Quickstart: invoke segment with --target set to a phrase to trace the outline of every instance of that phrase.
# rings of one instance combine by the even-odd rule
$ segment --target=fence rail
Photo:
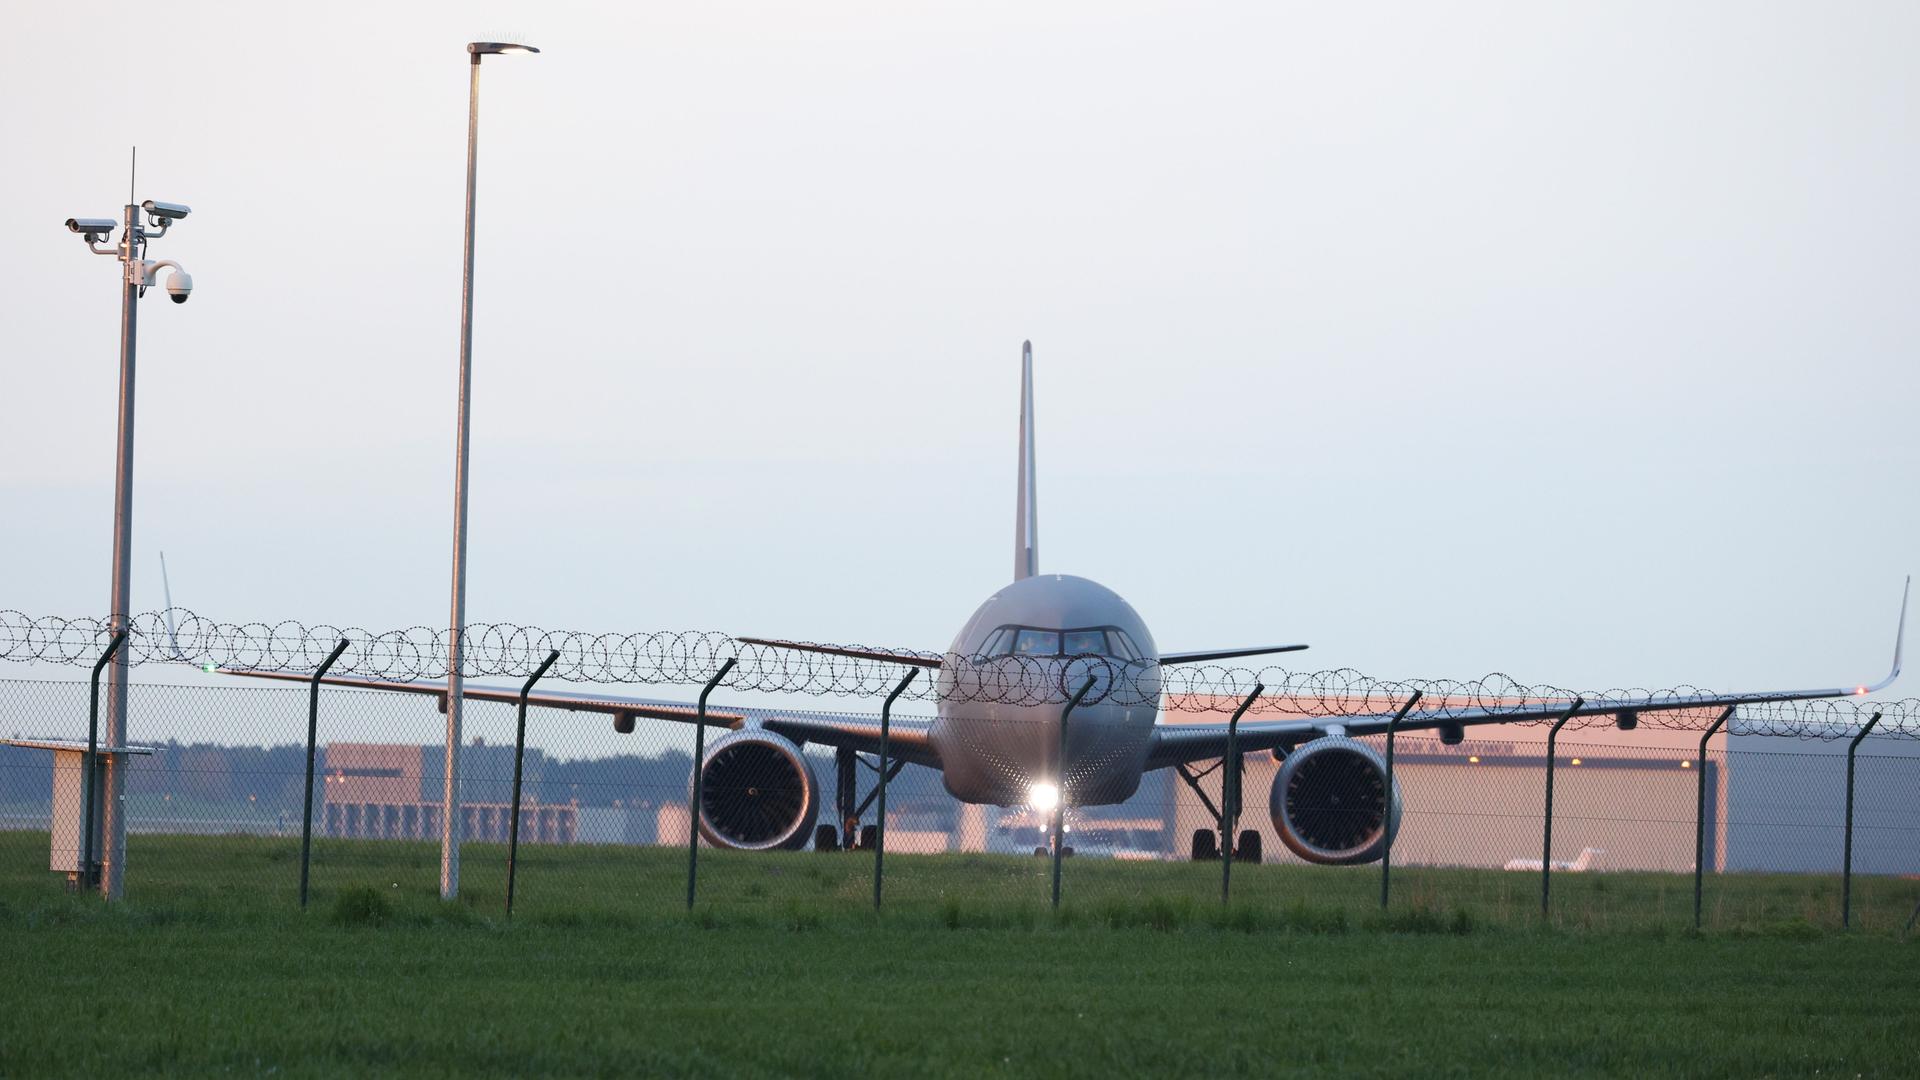
[[[598,718],[534,707],[526,711],[524,751],[516,756],[517,709],[479,702],[468,706],[458,816],[469,847],[464,898],[500,910],[513,863],[519,912],[536,914],[622,903],[665,909],[685,904],[688,850],[699,852],[699,908],[781,910],[797,902],[860,907],[879,901],[876,873],[884,872],[886,906],[1048,904],[1056,851],[1064,904],[1220,904],[1228,876],[1204,856],[1234,855],[1230,907],[1379,909],[1382,867],[1308,866],[1286,846],[1269,810],[1280,763],[1268,752],[1246,754],[1234,781],[1246,797],[1236,836],[1222,837],[1220,807],[1236,806],[1223,768],[1187,784],[1169,770],[1148,773],[1134,796],[1112,806],[1066,807],[1056,848],[1050,816],[1031,809],[964,804],[947,793],[937,770],[819,747],[805,748],[807,827],[787,851],[717,851],[691,828],[696,726],[641,718],[627,735]],[[1392,846],[1391,912],[1451,912],[1468,919],[1537,920],[1544,878],[1553,880],[1551,919],[1612,925],[1692,923],[1696,853],[1705,878],[1701,917],[1708,928],[1793,921],[1898,930],[1920,897],[1920,758],[1910,740],[1868,737],[1853,756],[1837,744],[1762,737],[1735,716],[1720,747],[1702,754],[1693,736],[1651,730],[1562,733],[1555,742],[1551,845],[1542,852],[1548,749],[1540,729],[1475,728],[1456,746],[1419,732],[1395,735],[1393,779],[1405,806]],[[128,896],[206,895],[211,879],[227,879],[299,902],[302,834],[311,823],[311,888],[321,903],[351,885],[432,890],[442,813],[444,723],[431,698],[295,686],[131,686],[129,742],[154,750],[128,764]],[[86,833],[59,820],[64,778],[47,751],[0,746],[0,899],[59,891],[61,877],[47,868],[85,855],[54,846]],[[0,680],[0,731],[18,739],[85,741],[88,682]],[[758,775],[748,760],[723,794],[741,800]],[[317,731],[309,785],[305,738],[310,718]],[[886,861],[846,856],[885,844]],[[883,822],[876,799],[881,776],[889,776]]]

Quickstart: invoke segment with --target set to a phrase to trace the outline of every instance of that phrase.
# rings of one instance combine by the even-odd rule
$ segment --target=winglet
[[[1898,677],[1901,671],[1905,626],[1911,587],[1911,575],[1908,575],[1903,591],[1903,595],[1892,666],[1890,673],[1881,681],[1870,686],[1861,686],[1855,689],[1855,696],[1862,696],[1876,692],[1892,684]]]
[[[169,645],[176,662],[184,659],[179,650],[174,614],[174,609],[171,599],[166,562],[163,550],[159,554],[163,586],[163,594],[165,605],[165,621],[169,638]]]

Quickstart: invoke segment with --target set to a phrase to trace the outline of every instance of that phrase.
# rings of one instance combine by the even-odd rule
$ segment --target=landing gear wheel
[[[1239,862],[1258,864],[1262,861],[1262,843],[1261,834],[1256,830],[1249,830],[1240,831],[1234,854],[1235,860]]]
[[[859,850],[866,851],[871,851],[876,848],[878,840],[878,829],[876,825],[869,824],[861,827],[859,833]]]
[[[1062,845],[1062,857],[1072,857],[1075,853],[1075,849],[1070,845]]]
[[[834,825],[818,825],[815,831],[815,850],[821,852],[830,852],[838,849],[838,833]]]
[[[1197,829],[1193,832],[1191,847],[1191,859],[1196,862],[1217,861],[1220,857],[1217,835],[1211,830]]]
[[[1035,857],[1045,857],[1049,855],[1049,851],[1047,847],[1043,846],[1035,846],[1033,853]]]

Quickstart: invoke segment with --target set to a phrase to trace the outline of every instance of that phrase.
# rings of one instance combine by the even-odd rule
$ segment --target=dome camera
[[[168,276],[166,288],[170,300],[177,304],[183,304],[189,299],[193,286],[191,275],[183,270],[176,270]]]

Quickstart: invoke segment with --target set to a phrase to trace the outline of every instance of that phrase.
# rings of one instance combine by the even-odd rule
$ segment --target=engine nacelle
[[[714,846],[743,850],[799,850],[810,841],[818,817],[821,789],[801,748],[785,738],[765,730],[745,729],[726,734],[708,748],[702,766],[702,783],[698,827],[701,835]]]
[[[1397,782],[1389,791],[1384,760],[1372,747],[1345,736],[1328,736],[1301,745],[1287,757],[1277,774],[1270,793],[1270,809],[1275,828],[1286,847],[1306,861],[1321,864],[1354,864],[1377,860],[1398,829],[1402,805]]]

